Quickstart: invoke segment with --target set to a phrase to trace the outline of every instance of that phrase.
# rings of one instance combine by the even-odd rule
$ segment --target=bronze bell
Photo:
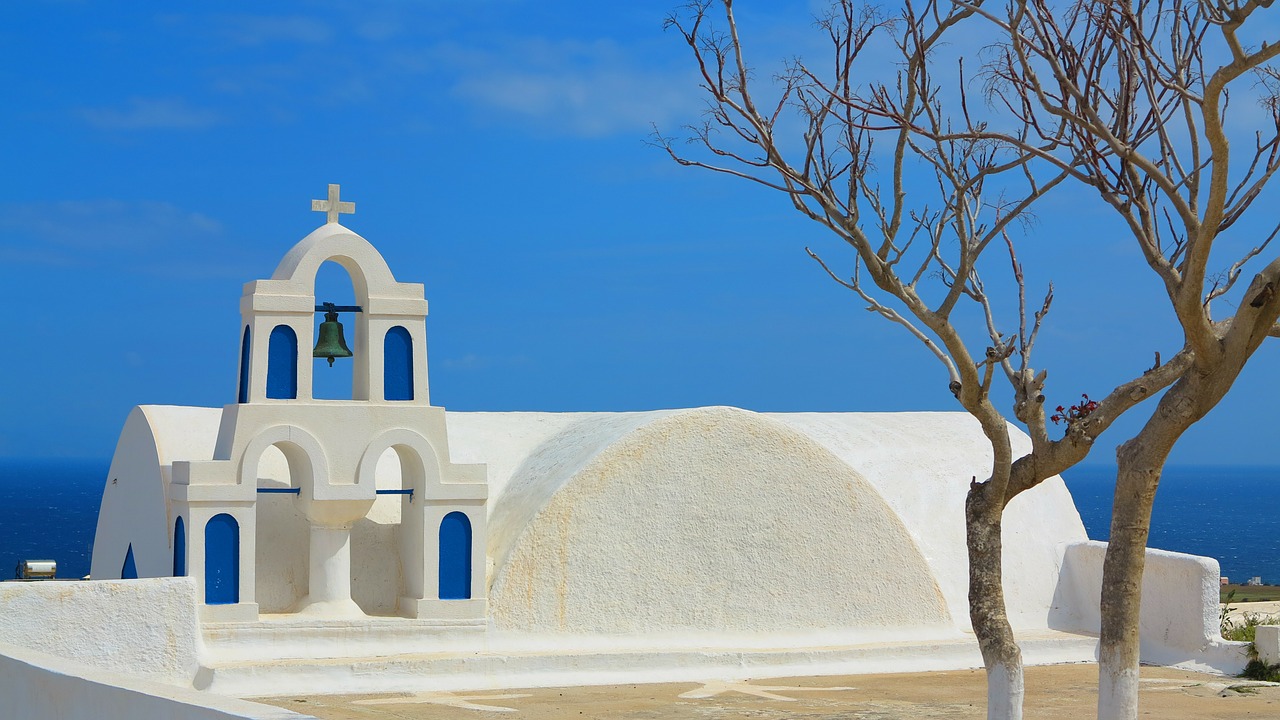
[[[325,313],[325,320],[319,326],[318,339],[313,352],[313,358],[327,358],[329,366],[333,365],[335,358],[340,357],[346,358],[354,356],[344,340],[343,327],[338,320],[338,313],[331,310]]]

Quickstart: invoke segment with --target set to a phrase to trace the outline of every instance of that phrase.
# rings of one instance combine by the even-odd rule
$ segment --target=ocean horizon
[[[1242,583],[1255,575],[1268,584],[1280,584],[1280,515],[1266,499],[1280,484],[1280,467],[1184,465],[1165,468],[1153,513],[1149,547],[1211,557],[1219,562],[1223,576]],[[103,460],[26,459],[0,458],[0,578],[7,578],[21,560],[56,560],[59,578],[78,578],[88,575],[99,504],[110,462]],[[1090,465],[1072,468],[1063,475],[1091,540],[1108,539],[1115,472],[1114,466]]]

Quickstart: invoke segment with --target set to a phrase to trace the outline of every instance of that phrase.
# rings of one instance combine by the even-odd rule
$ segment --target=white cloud
[[[82,118],[95,127],[114,130],[167,129],[203,129],[219,123],[219,116],[211,110],[190,107],[184,100],[176,98],[143,98],[133,97],[124,108],[83,108],[79,111]]]
[[[290,42],[304,44],[323,44],[329,42],[334,35],[333,30],[325,23],[314,18],[300,16],[278,17],[245,15],[229,17],[224,19],[223,33],[238,44],[246,46],[258,46],[281,42]]]
[[[590,43],[528,39],[506,45],[501,51],[449,48],[444,53],[456,71],[455,94],[487,113],[496,112],[579,135],[598,136],[621,132],[645,132],[655,122],[666,126],[675,118],[694,118],[699,111],[696,83],[685,72],[648,67],[618,44],[606,41]]]
[[[123,266],[141,270],[170,254],[188,261],[205,254],[200,248],[222,241],[223,231],[219,222],[201,213],[185,211],[169,203],[142,201],[97,200],[38,203],[10,203],[0,205],[0,256],[12,263],[27,265],[82,266],[92,265]]]

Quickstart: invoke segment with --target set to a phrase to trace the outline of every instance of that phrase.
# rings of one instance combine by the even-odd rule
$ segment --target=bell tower
[[[242,337],[239,402],[312,401],[312,357],[350,358],[355,365],[351,400],[378,402],[404,402],[429,405],[425,333],[427,306],[421,283],[397,283],[380,254],[368,242],[336,222],[340,213],[355,213],[355,203],[339,201],[339,185],[329,185],[329,199],[313,201],[312,210],[326,212],[328,221],[289,251],[269,279],[246,283],[241,300]],[[348,272],[356,298],[355,306],[338,306],[315,297],[315,279],[321,263],[332,260]],[[338,333],[350,342],[349,356],[335,352]],[[317,339],[315,320],[317,312],[326,314]],[[341,318],[354,321],[350,336],[341,324]]]
[[[286,588],[270,574],[261,580],[271,583],[269,612],[295,612],[321,618],[351,618],[366,614],[353,598],[353,577],[358,576],[388,598],[377,609],[415,618],[482,622],[485,616],[487,495],[484,466],[450,463],[444,409],[430,405],[425,330],[427,307],[422,284],[397,282],[381,255],[367,240],[338,223],[339,215],[355,213],[355,203],[340,201],[338,185],[330,185],[327,200],[313,200],[311,209],[326,213],[327,222],[289,249],[270,278],[243,285],[237,402],[224,408],[212,461],[173,462],[173,506],[189,532],[187,567],[203,588],[206,620],[242,620],[257,618],[258,561],[297,568]],[[383,535],[374,553],[379,569],[352,566],[352,527],[368,518],[379,495],[399,495],[398,531]],[[312,383],[316,357],[353,365],[352,397],[348,400],[315,399]],[[356,304],[344,307],[315,296],[316,275],[323,262],[335,262],[349,274]],[[301,517],[302,542],[290,545],[283,524],[258,522],[266,502],[272,517]],[[271,464],[286,465],[282,480],[265,469]],[[325,315],[317,332],[316,313]]]

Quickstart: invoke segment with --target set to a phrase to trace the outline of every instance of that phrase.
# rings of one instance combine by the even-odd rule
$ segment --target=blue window
[[[384,342],[384,399],[390,401],[413,400],[413,354],[412,339],[408,330],[400,326],[395,326],[387,332]]]
[[[182,517],[178,516],[175,525],[173,549],[173,577],[180,577],[186,576],[187,572],[186,567],[186,548],[185,525]]]
[[[138,575],[131,543],[128,547],[126,557],[124,561],[121,573],[121,579],[137,579]]]
[[[269,338],[267,387],[266,394],[268,398],[279,399],[297,399],[297,339],[295,331],[287,325],[280,325],[273,328]]]
[[[233,604],[239,601],[238,587],[239,575],[239,529],[237,521],[229,514],[224,513],[214,516],[207,524],[205,530],[205,604]]]
[[[246,326],[243,334],[240,365],[238,393],[238,398],[237,402],[242,404],[248,402],[249,386],[250,340],[250,328]]]
[[[444,517],[440,525],[439,540],[439,599],[471,599],[471,555],[472,533],[471,525],[466,514],[461,512],[451,512]]]

